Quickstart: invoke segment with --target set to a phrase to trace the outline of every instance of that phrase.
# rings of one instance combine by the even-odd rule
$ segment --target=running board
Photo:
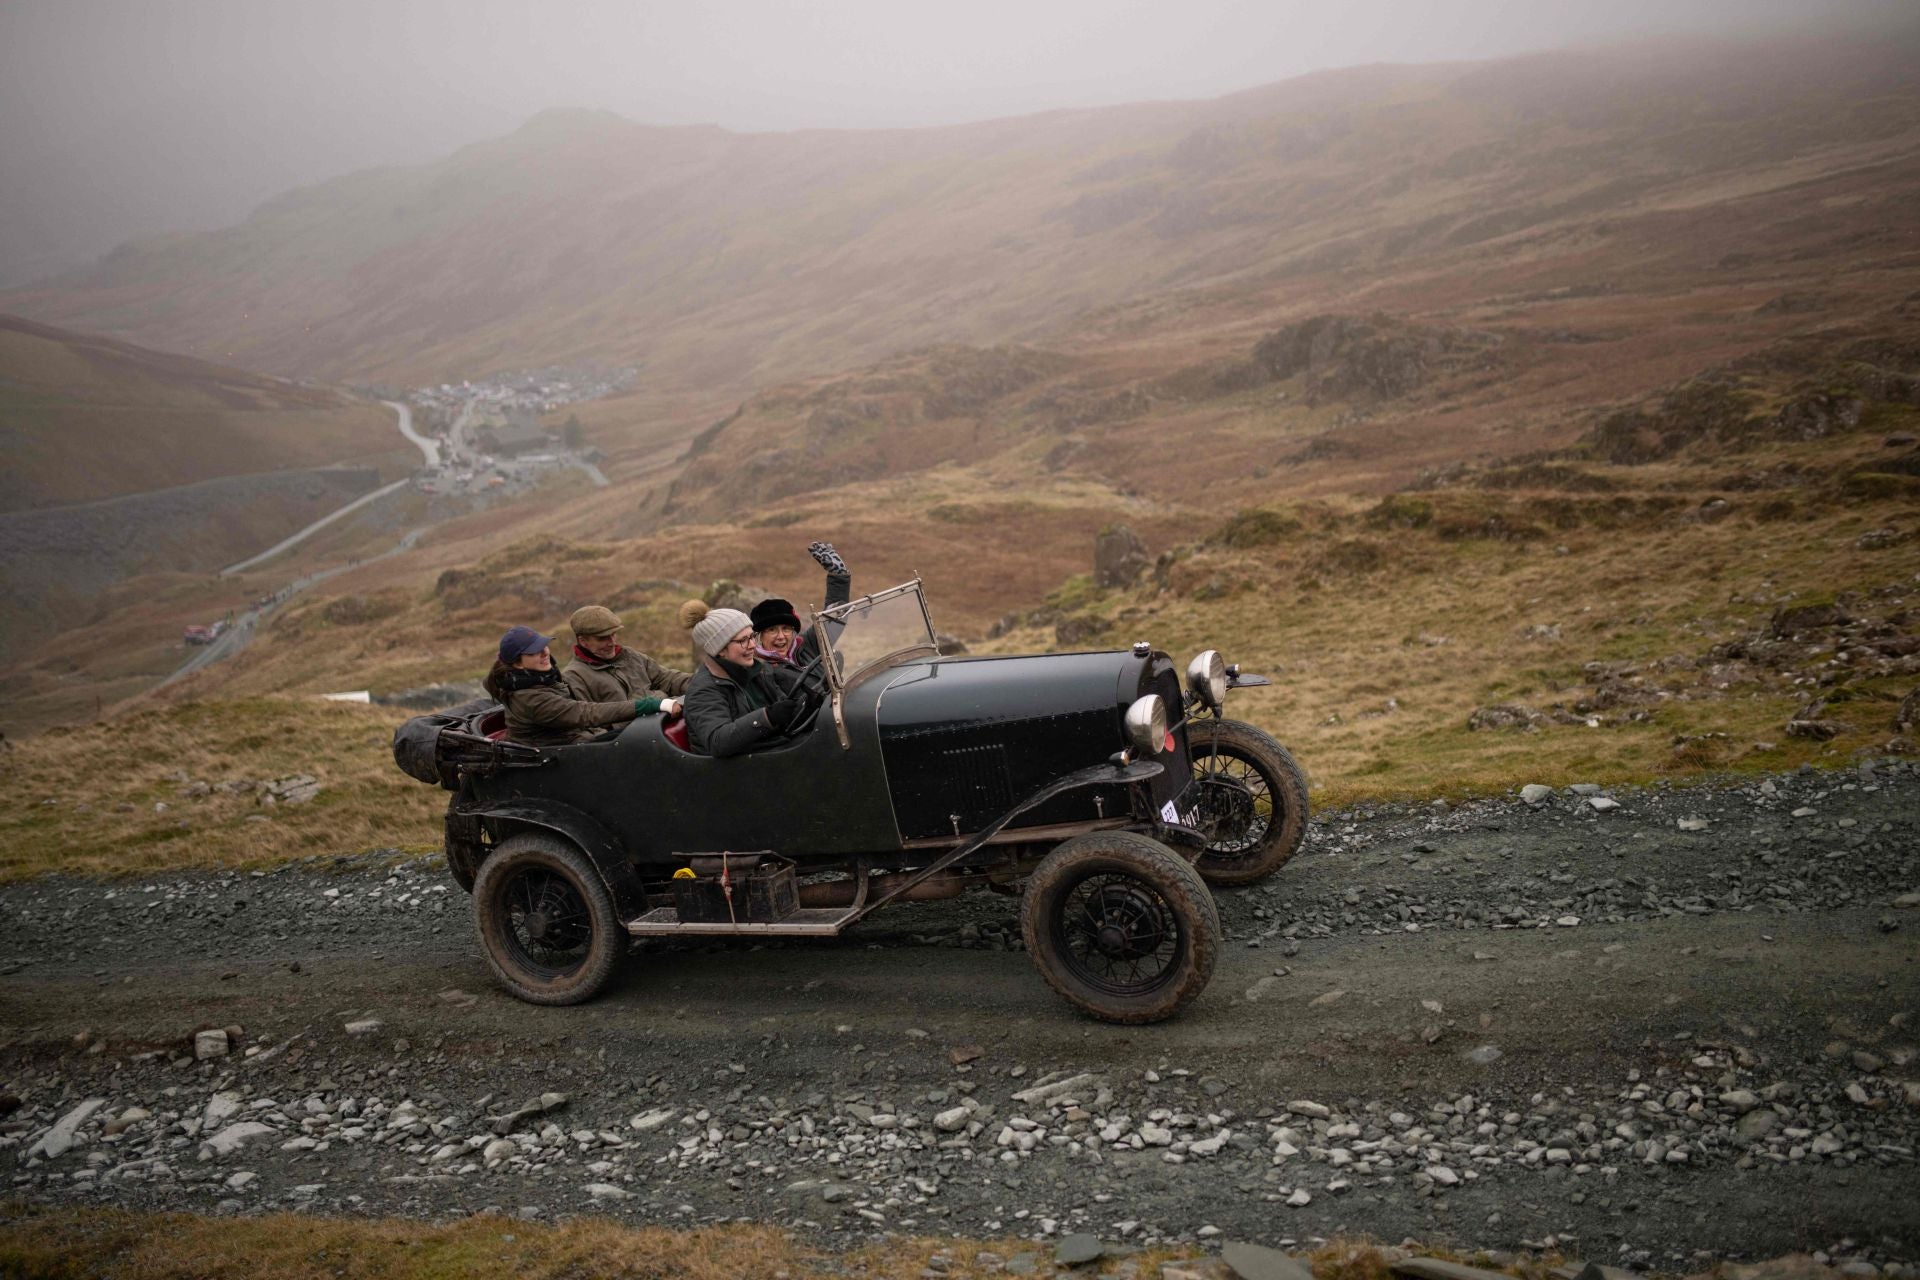
[[[655,909],[626,922],[627,931],[634,937],[672,936],[721,936],[744,937],[789,936],[837,936],[860,914],[857,907],[801,908],[781,920],[773,922],[682,921],[675,907],[668,906]]]

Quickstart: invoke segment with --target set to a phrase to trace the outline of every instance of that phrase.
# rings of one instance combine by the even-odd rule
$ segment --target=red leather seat
[[[690,740],[687,722],[684,716],[676,715],[663,722],[663,734],[667,740],[681,750],[691,752]]]

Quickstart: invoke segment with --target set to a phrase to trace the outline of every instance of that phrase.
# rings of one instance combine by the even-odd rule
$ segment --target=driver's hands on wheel
[[[769,725],[777,732],[784,733],[799,719],[806,709],[806,700],[799,696],[791,696],[768,705],[767,712]]]

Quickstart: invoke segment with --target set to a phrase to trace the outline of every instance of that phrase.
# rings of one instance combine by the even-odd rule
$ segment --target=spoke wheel
[[[481,866],[473,893],[482,949],[495,976],[514,995],[537,1004],[575,1004],[593,997],[610,981],[629,943],[605,884],[583,854],[571,844],[546,833],[524,833],[503,842]]]
[[[1308,813],[1305,777],[1287,750],[1267,734],[1241,721],[1194,721],[1188,731],[1195,786],[1188,792],[1188,820],[1208,836],[1209,843],[1195,864],[1201,876],[1210,884],[1228,886],[1249,884],[1265,878],[1293,857],[1304,836]]]
[[[1183,859],[1147,837],[1127,832],[1101,832],[1078,837],[1056,848],[1027,881],[1022,922],[1027,948],[1045,980],[1071,1003],[1103,1021],[1146,1024],[1172,1017],[1200,993],[1210,977],[1218,947],[1219,925],[1215,906],[1205,884]]]

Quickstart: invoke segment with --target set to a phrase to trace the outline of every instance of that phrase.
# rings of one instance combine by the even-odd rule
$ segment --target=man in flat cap
[[[692,674],[665,667],[647,655],[621,645],[618,638],[623,625],[618,615],[603,605],[588,605],[574,612],[569,623],[574,634],[573,659],[562,677],[577,699],[589,701],[615,701],[656,696],[663,698],[662,714],[670,716],[679,712],[679,698],[686,690]]]

